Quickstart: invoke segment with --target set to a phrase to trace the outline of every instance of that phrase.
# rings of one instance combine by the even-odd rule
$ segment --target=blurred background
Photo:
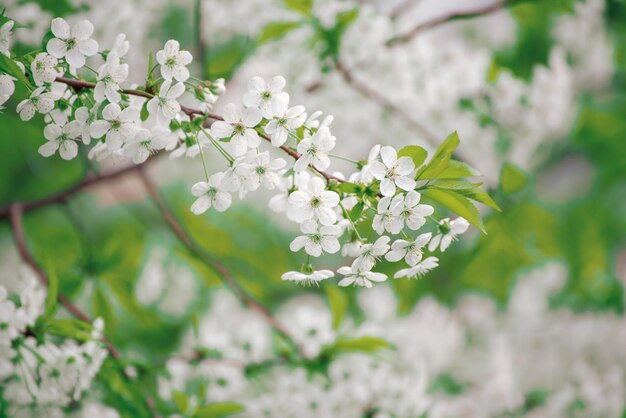
[[[297,231],[267,207],[267,195],[255,195],[224,213],[210,211],[200,217],[190,214],[190,186],[203,177],[200,164],[158,157],[148,168],[166,201],[195,242],[205,251],[223,262],[249,294],[277,314],[315,355],[332,339],[347,333],[378,336],[394,344],[394,352],[372,358],[351,358],[330,369],[331,381],[351,369],[349,384],[318,382],[299,370],[267,371],[253,389],[213,366],[168,363],[162,376],[147,376],[166,401],[172,389],[186,390],[199,379],[230,382],[208,393],[211,400],[232,400],[247,404],[249,416],[504,417],[620,417],[626,414],[626,323],[623,317],[626,264],[626,3],[622,0],[453,1],[449,0],[312,1],[248,0],[152,1],[2,0],[6,15],[27,26],[15,31],[13,51],[24,54],[39,45],[53,17],[64,16],[70,23],[87,18],[96,26],[94,38],[106,48],[122,32],[130,41],[130,82],[142,83],[148,63],[148,51],[157,51],[167,39],[176,39],[195,56],[191,73],[202,79],[226,78],[227,91],[214,109],[239,100],[250,77],[284,75],[292,102],[333,115],[338,154],[361,160],[375,143],[400,147],[413,143],[432,151],[451,132],[457,130],[462,143],[454,156],[476,167],[502,212],[483,209],[487,234],[471,231],[441,257],[440,268],[420,280],[391,280],[371,290],[339,289],[331,282],[319,288],[297,287],[280,281],[282,272],[298,269],[302,260],[286,249]],[[59,276],[61,289],[94,316],[105,318],[107,336],[134,361],[155,369],[173,353],[202,347],[258,361],[248,347],[268,344],[250,316],[224,289],[216,273],[198,260],[171,232],[135,174],[130,173],[75,195],[61,203],[28,212],[23,219],[27,241],[38,263]],[[19,90],[0,115],[0,205],[32,201],[62,192],[83,179],[93,168],[85,159],[42,158],[36,150],[44,141],[42,119],[23,124],[13,109],[25,93]],[[0,222],[0,282],[18,281],[21,265],[7,220]],[[94,408],[121,416],[143,416],[141,411],[130,412],[110,393]],[[113,161],[97,165],[101,173],[127,163]],[[322,264],[331,268],[341,266],[341,257],[327,257]],[[346,171],[349,167],[336,162],[331,168]]]

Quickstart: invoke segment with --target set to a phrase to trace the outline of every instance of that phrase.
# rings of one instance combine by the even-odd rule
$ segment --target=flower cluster
[[[168,150],[171,158],[200,156],[206,178],[194,184],[190,191],[196,198],[190,209],[197,216],[212,208],[222,213],[232,205],[234,196],[241,198],[261,188],[278,192],[270,201],[270,207],[298,224],[302,233],[290,245],[291,251],[304,251],[307,257],[300,271],[286,272],[282,279],[299,283],[316,284],[335,275],[331,270],[315,270],[310,259],[339,252],[355,260],[336,271],[341,275],[340,286],[354,285],[367,287],[387,279],[387,274],[372,271],[381,260],[400,264],[393,278],[420,277],[439,265],[435,250],[445,251],[453,240],[470,225],[464,218],[440,220],[431,204],[423,203],[423,194],[436,187],[436,195],[449,193],[467,207],[470,198],[488,204],[475,190],[480,184],[449,180],[474,175],[473,170],[464,168],[459,176],[445,171],[453,149],[459,144],[455,133],[450,136],[427,163],[424,148],[413,146],[397,150],[390,146],[375,146],[370,151],[367,161],[352,161],[355,170],[351,173],[328,173],[332,158],[346,159],[331,153],[338,142],[330,129],[334,118],[319,111],[309,114],[303,105],[291,105],[284,76],[277,76],[267,81],[260,77],[251,78],[241,105],[230,103],[223,106],[221,116],[210,112],[218,97],[225,92],[224,81],[203,82],[192,77],[188,68],[194,58],[173,39],[155,54],[156,64],[147,72],[145,85],[123,88],[130,71],[125,58],[130,46],[123,33],[118,36],[109,50],[100,50],[97,42],[91,38],[93,26],[84,19],[71,28],[61,17],[52,21],[51,29],[54,37],[47,42],[45,51],[32,58],[16,59],[16,67],[22,64],[34,82],[30,96],[16,106],[21,118],[29,121],[36,113],[44,114],[47,125],[43,131],[47,142],[38,149],[41,155],[49,157],[57,153],[66,160],[78,157],[80,143],[89,146],[94,138],[97,143],[86,153],[90,159],[127,158],[136,164],[144,163],[154,154]],[[203,154],[210,149],[225,160],[223,169],[210,172]],[[96,72],[87,65],[87,60],[97,56],[103,59]],[[292,163],[274,155],[274,148],[294,158]],[[184,105],[189,99],[201,104],[199,111]],[[85,80],[78,76],[86,71],[94,73]],[[268,144],[270,149],[262,151],[262,144]]]
[[[9,416],[62,416],[62,408],[80,399],[83,392],[89,388],[108,353],[99,340],[104,324],[102,320],[95,320],[92,339],[81,344],[69,338],[58,344],[50,338],[35,338],[31,332],[43,311],[46,293],[31,275],[26,275],[21,280],[19,294],[9,292],[7,287],[0,285],[0,380],[3,386],[2,397],[8,404]]]

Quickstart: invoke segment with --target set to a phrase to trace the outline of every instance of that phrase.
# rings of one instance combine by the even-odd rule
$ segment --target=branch
[[[21,258],[36,274],[40,282],[47,287],[49,282],[47,274],[40,268],[29,251],[25,241],[22,219],[24,206],[20,203],[13,203],[9,209],[11,222],[15,243]],[[58,298],[59,302],[63,305],[66,310],[79,320],[90,323],[92,322],[88,315],[78,307],[71,302],[65,295],[59,293]],[[112,343],[103,336],[103,339],[111,356],[116,359],[121,359],[120,353]]]
[[[500,10],[504,8],[508,0],[501,0],[492,4],[461,12],[453,12],[419,24],[415,26],[407,32],[401,35],[391,39],[387,43],[387,47],[394,47],[411,41],[414,37],[420,33],[437,27],[456,20],[484,16]]]
[[[66,84],[78,91],[82,89],[91,89],[95,88],[95,83],[85,81],[81,80],[62,77],[57,77],[55,81]],[[225,119],[221,116],[210,112],[205,112],[185,106],[181,105],[181,109],[183,112],[191,117],[196,116],[202,116],[207,117],[213,120],[222,121]],[[322,176],[328,181],[333,180],[341,183],[344,180],[311,166],[309,167]],[[140,97],[149,98],[154,97],[149,93],[136,90],[122,90],[121,92],[128,95],[132,95]],[[300,158],[300,154],[294,150],[284,145],[279,147],[280,149],[295,159]],[[266,141],[271,143],[271,138],[262,133],[258,134]],[[210,123],[207,123],[206,127],[210,127]]]
[[[146,189],[158,207],[167,224],[177,237],[185,246],[189,251],[208,266],[220,274],[224,282],[231,290],[239,300],[250,308],[260,314],[267,323],[278,332],[294,344],[294,345],[300,352],[300,349],[291,336],[287,329],[278,319],[273,316],[269,310],[250,296],[246,292],[235,279],[225,265],[213,257],[208,255],[196,245],[170,210],[154,184],[142,168],[138,173]]]
[[[94,185],[112,180],[139,169],[140,165],[133,165],[114,170],[108,173],[98,175],[88,174],[83,180],[67,189],[54,195],[41,199],[28,202],[20,203],[21,212],[25,212],[55,203],[59,203],[67,199],[78,192],[84,189]],[[0,208],[0,219],[7,218],[10,216],[12,205],[8,205]]]

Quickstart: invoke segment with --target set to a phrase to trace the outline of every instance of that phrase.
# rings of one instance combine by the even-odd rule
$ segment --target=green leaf
[[[219,78],[229,79],[233,75],[237,68],[241,65],[251,56],[254,51],[257,43],[249,37],[239,35],[235,35],[224,43],[213,45],[206,51],[205,74],[207,79],[212,80]]]
[[[229,402],[223,402],[219,403],[215,403],[211,404],[198,408],[191,418],[219,418],[228,416],[234,414],[240,413],[245,411],[245,408],[241,404]]]
[[[500,187],[504,193],[515,193],[521,190],[526,186],[528,181],[526,173],[518,167],[510,163],[505,163],[502,167],[500,174]]]
[[[86,341],[91,339],[91,332],[93,329],[92,325],[76,319],[54,319],[46,322],[46,332],[55,335],[63,337],[75,339],[81,341]]]
[[[483,190],[478,187],[468,189],[458,189],[456,192],[472,200],[476,201],[492,208],[498,211],[501,211],[501,209],[493,199]]]
[[[259,45],[275,40],[279,39],[286,35],[290,31],[300,26],[300,22],[288,21],[283,21],[281,22],[272,22],[266,25],[262,30],[259,36],[256,41],[258,46]]]
[[[429,180],[437,178],[447,167],[453,151],[459,145],[460,141],[456,132],[452,132],[446,139],[437,150],[427,165],[418,172],[416,178],[419,179],[427,179]]]
[[[361,190],[361,186],[357,184],[349,182],[343,182],[338,185],[337,188],[340,192],[354,194],[352,193],[357,193]]]
[[[52,265],[48,269],[48,285],[46,301],[45,306],[45,314],[44,314],[47,319],[51,319],[56,311],[58,304],[58,300],[59,282],[57,273]]]
[[[450,159],[445,169],[439,174],[438,178],[443,179],[452,179],[468,177],[480,176],[482,174],[467,164],[463,162],[451,159]]]
[[[353,221],[358,219],[361,215],[365,207],[365,203],[363,201],[359,201],[351,210],[349,214],[350,217]]]
[[[325,286],[325,290],[329,306],[331,311],[332,317],[332,324],[334,329],[338,329],[341,324],[344,317],[347,311],[348,307],[348,297],[345,291],[340,290],[337,286]]]
[[[4,54],[0,53],[0,71],[14,77],[20,81],[27,86],[31,86],[30,82],[24,73],[16,63],[10,58]]]
[[[350,25],[356,20],[359,14],[359,8],[353,8],[353,9],[343,12],[337,14],[336,19],[336,25],[338,29],[342,32]]]
[[[413,161],[416,168],[419,168],[424,162],[427,156],[427,151],[423,148],[419,146],[414,145],[410,145],[404,147],[398,151],[398,158],[405,156],[410,157]]]
[[[314,2],[314,0],[283,0],[283,2],[287,8],[288,8],[305,16],[310,16]]]
[[[149,101],[147,99],[143,104],[140,113],[140,117],[141,121],[145,121],[147,120],[149,116],[149,112],[147,106],[147,105]]]
[[[442,180],[435,183],[430,187],[442,189],[460,190],[477,188],[483,184],[481,183],[473,183],[463,180]]]
[[[366,337],[368,336],[351,339],[340,339],[336,341],[332,348],[332,351],[337,352],[359,352],[372,353],[382,349],[391,348],[392,346],[390,343],[382,339],[375,337]]]
[[[442,190],[433,188],[424,191],[423,195],[442,205],[458,215],[463,217],[483,232],[485,232],[484,226],[480,214],[476,208],[467,197],[463,196],[452,190]]]
[[[94,319],[99,317],[103,319],[109,332],[115,327],[116,319],[115,313],[109,299],[104,291],[101,287],[96,287],[92,294],[92,313]]]
[[[180,391],[176,390],[172,391],[172,398],[176,407],[178,411],[182,413],[186,413],[189,406],[189,400],[188,396],[184,393]]]

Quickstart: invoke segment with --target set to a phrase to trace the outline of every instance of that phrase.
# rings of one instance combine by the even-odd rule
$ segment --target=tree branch
[[[220,274],[224,282],[231,290],[239,300],[253,310],[260,314],[267,323],[278,332],[294,344],[294,345],[300,353],[300,348],[292,337],[287,329],[278,319],[273,316],[269,310],[249,295],[246,292],[235,279],[225,265],[213,257],[207,254],[196,245],[168,207],[166,203],[159,193],[158,189],[142,168],[138,173],[147,191],[157,205],[168,226],[189,251],[211,268]]]
[[[474,9],[460,12],[452,12],[417,25],[402,35],[390,39],[387,43],[387,47],[394,47],[411,41],[414,37],[420,33],[437,27],[456,20],[484,16],[500,10],[504,8],[507,2],[506,0],[501,0],[492,4],[478,7]]]

